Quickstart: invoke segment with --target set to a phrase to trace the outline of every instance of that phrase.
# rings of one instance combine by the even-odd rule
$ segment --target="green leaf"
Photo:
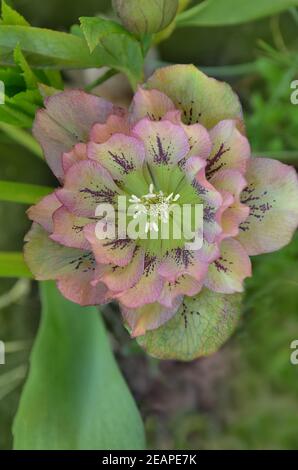
[[[25,19],[25,18],[12,8],[3,0],[2,1],[2,24],[9,25],[15,25],[30,26],[28,22]]]
[[[19,183],[7,181],[0,181],[0,200],[3,201],[20,203],[25,204],[35,204],[43,197],[53,192],[53,188],[48,187],[29,184]]]
[[[173,318],[157,329],[148,332],[143,336],[137,338],[139,344],[152,356],[162,359],[171,359],[187,361],[203,356],[209,355],[215,352],[226,342],[237,326],[241,313],[241,308],[242,294],[232,294],[226,295],[213,292],[205,288],[201,293],[194,297],[186,297],[181,307],[177,313]]]
[[[115,22],[98,17],[93,18],[85,17],[81,17],[80,20],[82,29],[85,35],[88,44],[91,51],[95,50],[100,53],[102,64],[110,67],[126,74],[134,90],[139,82],[143,82],[143,63],[144,61],[141,46],[137,39],[122,27],[122,26]]]
[[[84,34],[91,53],[100,42],[102,38],[111,34],[128,34],[133,40],[133,36],[124,28],[120,24],[110,20],[99,17],[80,17],[81,28]]]
[[[0,65],[14,65],[13,52],[17,44],[21,44],[23,54],[25,54],[31,67],[37,67],[70,68],[86,68],[104,65],[99,52],[95,50],[92,55],[85,40],[71,34],[41,28],[18,26],[0,25]]]
[[[14,51],[14,59],[15,63],[19,66],[22,72],[21,74],[23,77],[28,88],[36,88],[37,84],[37,79],[34,73],[28,63],[24,55],[21,50],[21,49],[18,43]]]
[[[112,353],[102,319],[94,307],[83,308],[66,300],[57,290],[54,283],[41,283],[42,305],[42,318],[40,327],[31,356],[29,377],[23,391],[13,429],[15,449],[85,450],[144,449],[144,432],[142,422],[130,393],[120,373]]]
[[[14,252],[0,252],[0,277],[5,277],[20,278],[18,277],[27,278],[32,278],[32,275],[24,260],[22,253]]]
[[[205,1],[181,13],[177,18],[177,27],[194,26],[213,26],[234,25],[256,20],[265,17],[279,13],[285,10],[298,5],[298,0],[205,0]]]

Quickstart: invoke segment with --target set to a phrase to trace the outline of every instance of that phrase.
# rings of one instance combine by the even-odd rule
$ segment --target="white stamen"
[[[144,214],[150,217],[150,222],[146,222],[145,229],[145,234],[152,230],[158,233],[159,229],[158,222],[160,220],[164,223],[168,223],[169,219],[169,215],[172,204],[180,198],[180,194],[176,194],[175,197],[173,192],[169,195],[167,197],[161,189],[158,193],[154,193],[154,185],[151,183],[149,187],[149,193],[144,195],[140,198],[134,195],[133,194],[129,200],[130,203],[136,204],[136,212],[133,217],[135,219]],[[152,219],[157,220],[152,222]]]

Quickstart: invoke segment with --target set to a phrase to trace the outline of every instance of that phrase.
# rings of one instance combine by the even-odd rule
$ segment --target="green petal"
[[[199,357],[208,355],[217,351],[230,336],[233,332],[238,322],[241,312],[241,294],[231,294],[229,295],[217,294],[205,288],[200,294],[192,298],[185,297],[184,302],[175,316],[161,327],[155,330],[149,332],[145,335],[138,338],[138,343],[151,355],[160,359],[189,361]]]
[[[175,65],[157,70],[147,83],[147,88],[152,89],[156,89],[165,93],[183,113],[183,121],[187,124],[201,123],[208,128],[212,127],[222,120],[229,119],[237,119],[242,120],[242,112],[241,105],[237,96],[232,89],[227,83],[221,82],[207,76],[192,65]]]

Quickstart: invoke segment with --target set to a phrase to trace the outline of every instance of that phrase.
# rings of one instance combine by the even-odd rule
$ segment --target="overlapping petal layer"
[[[244,280],[252,274],[249,256],[276,250],[288,243],[298,225],[298,184],[295,169],[273,160],[251,157],[249,144],[245,135],[240,102],[229,86],[208,77],[193,66],[176,66],[157,70],[144,87],[139,88],[128,111],[121,110],[100,98],[75,90],[57,94],[46,100],[45,109],[38,112],[34,127],[34,134],[42,147],[49,165],[61,183],[61,187],[28,210],[28,216],[34,223],[26,238],[25,259],[37,280],[56,279],[58,287],[67,298],[82,305],[101,304],[114,300],[118,301],[127,327],[149,353],[159,358],[188,360],[211,353],[220,347],[237,325]],[[118,223],[97,212],[98,205],[111,205],[116,216],[120,211],[118,196],[137,205],[140,213],[151,214],[153,205],[157,205],[156,219],[145,228],[154,239],[145,240],[117,233]],[[160,233],[161,223],[181,225],[170,211],[170,202],[174,201],[181,209],[186,205],[202,205],[203,226],[195,226],[195,235],[202,238],[200,248],[190,248],[185,232],[176,240],[173,229],[169,231],[169,240],[162,240]],[[110,229],[114,223],[114,238],[100,238],[97,231]],[[130,222],[138,218],[130,215]]]

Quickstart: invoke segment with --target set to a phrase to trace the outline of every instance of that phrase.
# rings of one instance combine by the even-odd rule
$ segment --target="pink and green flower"
[[[131,334],[152,355],[160,358],[188,360],[215,352],[232,333],[240,316],[244,280],[252,274],[250,256],[277,250],[289,243],[298,225],[298,191],[297,176],[294,169],[275,160],[252,157],[244,126],[240,102],[229,86],[208,77],[192,66],[178,65],[158,70],[137,92],[129,110],[120,109],[100,98],[75,89],[48,97],[44,108],[38,112],[34,126],[34,135],[42,146],[47,162],[60,183],[60,188],[29,209],[28,214],[34,225],[26,236],[25,259],[37,280],[54,279],[65,297],[81,305],[97,305],[116,300],[119,304],[125,323]],[[129,201],[145,201],[150,210],[150,202],[174,200],[179,204],[202,204],[204,212],[203,247],[195,251],[188,249],[185,238],[164,240],[158,236],[153,240],[129,239],[100,240],[96,235],[96,207],[102,203],[113,204],[117,211],[117,199],[121,194]],[[158,232],[158,226],[148,228]]]

